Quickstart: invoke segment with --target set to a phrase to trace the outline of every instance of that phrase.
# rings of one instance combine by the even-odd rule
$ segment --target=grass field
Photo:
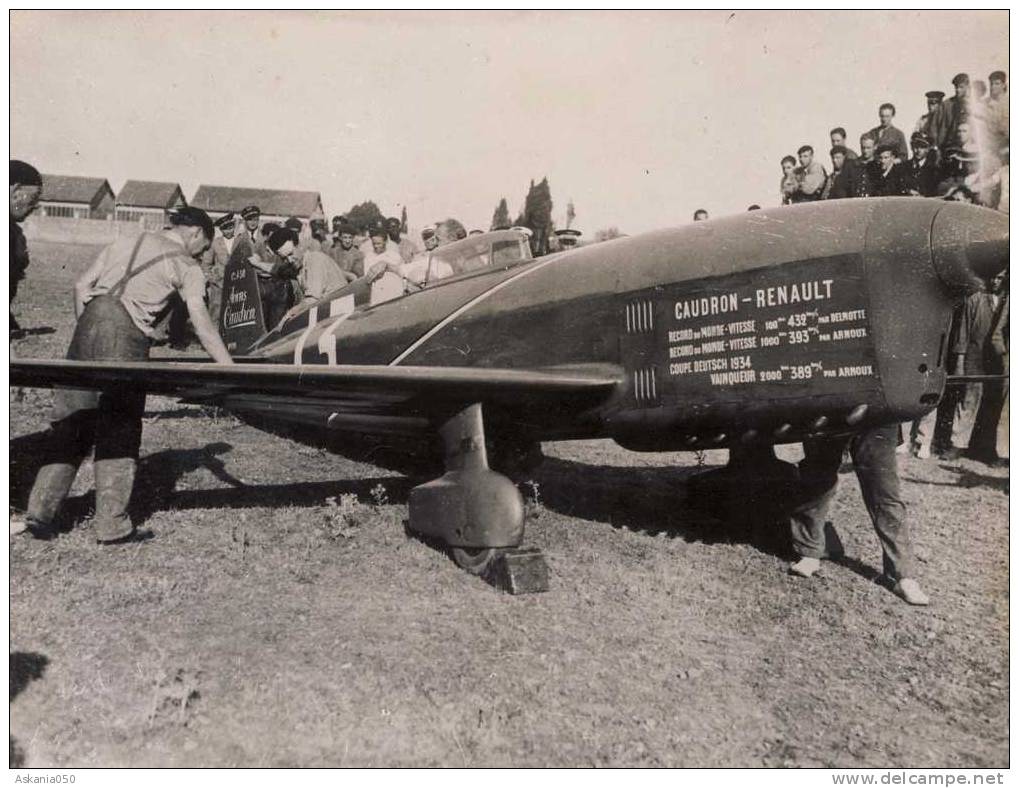
[[[90,467],[83,468],[68,507],[74,529],[49,543],[18,537],[11,541],[11,762],[31,766],[675,766],[1003,767],[1008,765],[1008,473],[972,462],[902,459],[901,471],[930,609],[910,608],[875,581],[881,557],[851,470],[845,468],[833,514],[848,557],[811,581],[788,577],[785,531],[760,522],[729,523],[694,509],[686,482],[699,463],[719,465],[725,453],[638,455],[603,441],[545,445],[547,460],[524,490],[528,503],[527,543],[546,552],[552,589],[543,595],[508,597],[458,569],[446,555],[405,534],[406,499],[414,480],[254,431],[232,418],[152,396],[148,408],[134,508],[142,539],[122,546],[96,546],[87,519],[92,504]],[[96,250],[38,244],[15,310],[29,335],[11,346],[16,356],[62,356],[71,332],[70,280]],[[11,504],[24,504],[51,394],[27,389],[10,391]]]

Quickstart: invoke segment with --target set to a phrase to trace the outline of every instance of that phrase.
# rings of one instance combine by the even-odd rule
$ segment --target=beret
[[[10,185],[42,186],[41,174],[31,165],[23,161],[17,160],[10,160]]]
[[[196,226],[201,228],[208,239],[211,240],[214,235],[214,223],[205,211],[199,208],[192,206],[186,206],[175,210],[170,215],[170,223],[174,226]]]

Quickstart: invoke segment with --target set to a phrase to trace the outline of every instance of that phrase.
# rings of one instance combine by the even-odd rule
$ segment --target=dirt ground
[[[924,585],[934,598],[930,609],[910,608],[876,582],[881,556],[850,468],[844,468],[833,517],[848,556],[811,581],[788,577],[784,529],[755,520],[733,523],[694,508],[687,480],[698,464],[720,465],[725,453],[643,455],[601,441],[545,445],[547,460],[524,490],[528,503],[527,543],[542,548],[552,571],[550,592],[513,598],[458,569],[446,555],[404,533],[411,479],[254,431],[231,417],[152,396],[148,408],[134,508],[143,538],[122,546],[98,547],[89,528],[91,467],[83,467],[67,510],[74,528],[50,543],[19,537],[10,540],[11,764],[38,767],[137,766],[657,766],[1008,767],[1008,472],[968,461],[902,459],[901,469]],[[71,331],[70,279],[96,250],[37,244],[15,311],[30,334],[11,346],[18,357],[62,356]],[[11,503],[24,505],[51,394],[24,388],[10,391]]]

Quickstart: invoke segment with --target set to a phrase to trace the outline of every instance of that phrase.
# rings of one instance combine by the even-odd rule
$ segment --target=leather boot
[[[77,466],[69,463],[53,463],[44,466],[39,470],[30,493],[25,520],[26,530],[36,538],[45,540],[52,539],[56,534],[53,524],[60,507],[66,498],[77,474]]]
[[[129,457],[95,460],[96,498],[96,511],[94,521],[96,540],[101,543],[111,543],[125,540],[133,534],[134,528],[128,514],[128,506],[133,488],[136,466],[136,459]]]

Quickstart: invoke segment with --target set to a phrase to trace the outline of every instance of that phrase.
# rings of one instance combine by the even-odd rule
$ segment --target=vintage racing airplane
[[[256,278],[250,265],[230,263],[225,277],[221,332],[238,364],[231,366],[192,362],[104,363],[19,359],[11,362],[11,385],[100,387],[126,383],[193,402],[219,405],[254,425],[329,444],[339,452],[358,435],[442,439],[446,473],[410,492],[410,529],[448,544],[458,564],[475,573],[509,572],[519,554],[523,586],[540,586],[544,563],[523,550],[523,502],[515,485],[487,460],[524,456],[541,441],[606,438],[637,451],[674,451],[798,442],[805,437],[915,419],[935,407],[945,387],[948,332],[953,304],[1008,265],[1008,216],[968,204],[906,197],[839,200],[769,209],[638,235],[531,260],[525,235],[513,230],[473,236],[437,250],[455,273],[416,291],[380,302],[362,280],[346,286],[268,331],[262,326]]]

